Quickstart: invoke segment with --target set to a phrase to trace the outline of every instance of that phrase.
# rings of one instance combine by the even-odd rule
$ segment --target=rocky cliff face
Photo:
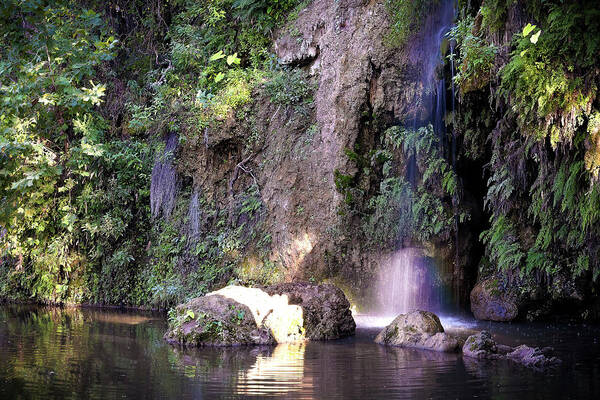
[[[434,68],[425,62],[432,57],[424,51],[425,34],[417,34],[402,48],[390,46],[386,39],[390,30],[390,18],[384,2],[356,0],[342,2],[315,0],[299,13],[295,21],[276,32],[273,50],[290,74],[301,74],[313,89],[312,100],[301,105],[282,104],[272,101],[264,84],[253,92],[254,101],[244,117],[232,115],[217,128],[208,128],[197,143],[188,143],[182,154],[182,168],[193,177],[193,184],[222,207],[234,208],[234,195],[253,183],[257,185],[265,211],[263,228],[271,238],[270,259],[281,267],[285,279],[332,279],[343,286],[365,294],[373,285],[377,271],[394,249],[383,250],[365,244],[367,238],[360,232],[360,215],[341,212],[348,201],[335,178],[339,175],[353,179],[366,201],[380,190],[381,172],[366,169],[356,162],[356,157],[367,158],[382,142],[382,135],[387,127],[423,114],[425,89],[423,75]],[[434,245],[429,243],[430,255],[443,257],[447,263],[454,263],[455,252],[450,249],[452,238]],[[250,135],[257,137],[249,156],[243,151]],[[398,169],[402,175],[406,166],[400,154]],[[428,19],[440,18],[436,13]]]
[[[274,48],[282,63],[304,74],[314,87],[313,102],[302,109],[289,105],[272,103],[262,87],[255,91],[252,107],[253,122],[232,116],[217,128],[207,128],[204,137],[186,146],[182,155],[182,169],[193,176],[194,185],[199,186],[204,194],[224,207],[228,207],[233,194],[254,181],[258,184],[261,199],[266,209],[265,228],[272,236],[272,259],[281,263],[287,279],[330,276],[330,261],[340,253],[340,238],[335,235],[340,223],[338,208],[343,199],[336,189],[334,170],[357,173],[344,152],[360,143],[372,147],[378,138],[370,128],[375,114],[389,123],[407,111],[409,94],[401,68],[402,54],[383,45],[383,39],[389,26],[387,14],[381,2],[351,1],[347,2],[313,1],[305,10],[301,11],[296,22],[277,33]],[[252,134],[259,136],[257,144],[248,158],[242,158],[244,142]],[[355,264],[361,263],[362,255],[354,257]]]

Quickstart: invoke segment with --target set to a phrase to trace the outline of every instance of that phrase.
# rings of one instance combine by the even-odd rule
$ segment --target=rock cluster
[[[402,314],[396,317],[393,322],[377,335],[375,341],[381,344],[431,350],[445,352],[456,352],[460,351],[461,345],[459,339],[446,334],[437,315],[430,312],[417,310],[407,314]]]
[[[342,338],[353,334],[356,327],[350,308],[350,304],[342,290],[335,286],[330,284],[317,285],[305,282],[275,284],[262,289],[271,296],[287,296],[289,304],[296,305],[302,307],[305,333],[306,338],[312,340],[328,340]]]
[[[396,317],[393,322],[386,327],[377,335],[375,342],[380,344],[445,352],[460,352],[462,347],[463,356],[481,360],[485,359],[492,360],[504,359],[513,361],[527,367],[538,369],[542,369],[558,365],[562,361],[552,355],[553,349],[548,347],[540,349],[523,345],[516,347],[512,347],[496,343],[489,332],[485,331],[469,336],[463,345],[462,340],[445,333],[438,316],[430,312],[417,310],[407,314],[402,314]]]
[[[561,360],[552,355],[553,349],[548,347],[542,348],[535,348],[523,345],[513,348],[512,347],[498,344],[493,340],[490,333],[486,331],[483,331],[468,337],[463,347],[463,355],[468,357],[480,359],[508,359],[527,367],[541,369],[555,366],[561,363]]]
[[[335,339],[351,335],[355,332],[355,324],[350,309],[350,304],[341,290],[333,285],[316,285],[308,283],[289,283],[275,285],[263,288],[252,288],[237,286],[229,286],[222,289],[194,299],[177,307],[171,319],[169,329],[165,335],[166,341],[183,345],[198,346],[210,345],[217,346],[273,344],[306,340],[320,340]]]

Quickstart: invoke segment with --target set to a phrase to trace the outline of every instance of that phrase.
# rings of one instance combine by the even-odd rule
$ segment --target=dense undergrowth
[[[375,193],[371,195],[358,178],[336,172],[336,184],[338,191],[344,194],[345,201],[339,211],[342,215],[358,216],[361,222],[361,234],[366,240],[365,245],[380,250],[385,249],[392,250],[404,242],[427,243],[436,240],[448,242],[456,231],[456,223],[465,221],[468,217],[468,211],[454,207],[452,199],[456,199],[459,191],[456,173],[443,155],[439,137],[430,125],[417,129],[409,129],[399,126],[394,126],[386,130],[378,147],[364,156],[348,150],[348,155],[366,175],[378,175],[380,183]]]
[[[501,283],[519,287],[523,293],[531,292],[541,284],[557,297],[582,296],[574,293],[575,282],[597,282],[600,272],[598,253],[600,202],[598,180],[598,111],[600,107],[596,94],[600,82],[597,65],[600,48],[599,26],[597,22],[600,12],[597,2],[527,1],[485,1],[480,8],[464,9],[461,17],[450,35],[459,45],[455,83],[460,86],[463,106],[454,118],[456,127],[464,136],[465,142],[478,144],[477,149],[466,156],[487,160],[488,192],[485,200],[490,216],[490,227],[480,235],[487,249],[481,272],[485,275],[500,273]],[[484,127],[472,118],[474,101],[483,97],[489,99],[480,109],[498,122]],[[507,34],[512,36],[512,42],[506,43],[500,39]]]
[[[127,1],[7,0],[0,5],[0,298],[32,301],[168,306],[229,282],[266,283],[280,279],[278,266],[268,258],[271,236],[264,228],[265,207],[252,172],[237,164],[226,194],[203,193],[188,171],[190,160],[181,157],[182,150],[209,146],[209,133],[227,126],[232,118],[245,123],[246,135],[239,140],[239,160],[249,160],[260,151],[264,140],[256,128],[256,99],[305,117],[311,113],[313,86],[303,71],[282,68],[272,51],[273,32],[282,27],[292,30],[292,22],[310,1],[291,0]],[[368,133],[382,139],[368,150],[357,147],[345,153],[358,172],[350,176],[335,170],[335,183],[344,200],[339,212],[370,248],[390,250],[407,241],[453,241],[459,225],[469,220],[469,207],[461,203],[463,187],[460,169],[468,160],[485,165],[485,208],[486,223],[479,227],[486,254],[480,265],[480,276],[498,276],[500,286],[519,288],[523,294],[544,286],[555,297],[573,296],[579,281],[591,291],[600,276],[600,101],[596,96],[600,79],[597,64],[600,54],[600,8],[596,2],[489,0],[482,2],[459,2],[456,23],[447,38],[455,42],[457,51],[449,56],[456,67],[457,109],[446,116],[446,125],[461,140],[456,169],[430,127],[412,130],[380,125],[369,127]],[[387,45],[402,49],[439,1],[384,0],[392,24]],[[156,165],[168,167],[169,189],[160,187]],[[227,146],[217,150],[224,165],[230,155]],[[306,134],[320,128],[313,123]]]
[[[308,3],[295,0],[239,0],[127,2],[9,0],[0,4],[0,90],[2,105],[0,120],[0,297],[36,301],[166,306],[209,289],[212,285],[235,279],[267,281],[277,279],[276,269],[265,260],[260,273],[248,270],[243,249],[251,245],[259,258],[271,239],[260,231],[263,207],[254,187],[248,186],[235,195],[233,215],[195,193],[180,193],[170,215],[152,216],[150,187],[154,164],[164,157],[165,138],[174,133],[181,144],[198,139],[206,127],[220,124],[233,112],[246,112],[255,86],[270,82],[273,101],[292,102],[306,95],[303,85],[276,87],[282,73],[270,51],[272,32]],[[202,225],[191,233],[189,206],[190,200],[200,204]]]

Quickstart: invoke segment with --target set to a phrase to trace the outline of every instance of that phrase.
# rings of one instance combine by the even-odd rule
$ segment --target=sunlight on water
[[[304,359],[306,342],[300,342],[298,343],[286,343],[278,345],[270,356],[259,355],[254,364],[248,371],[240,371],[237,389],[237,394],[254,395],[266,395],[276,393],[284,393],[297,390],[302,382],[304,375]]]

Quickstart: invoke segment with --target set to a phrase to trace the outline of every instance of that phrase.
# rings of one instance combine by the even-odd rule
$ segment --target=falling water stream
[[[391,316],[419,309],[440,313],[447,311],[451,298],[447,276],[452,275],[452,270],[444,270],[443,264],[425,254],[424,249],[414,248],[401,248],[389,259],[382,260],[377,284],[378,306],[377,314],[385,317],[381,321],[389,320]],[[447,83],[442,72],[445,64],[442,48],[454,20],[454,0],[445,0],[440,3],[437,9],[427,20],[417,40],[413,41],[409,50],[413,59],[423,61],[420,76],[422,91],[414,103],[422,105],[416,113],[409,125],[415,130],[421,127],[431,125],[440,142],[442,154],[447,154],[454,169],[456,165],[456,144],[454,135],[448,136],[445,121],[447,109],[446,87]],[[418,172],[415,157],[409,157],[407,169],[407,179],[414,186]],[[454,109],[455,90],[452,78],[452,112]],[[453,79],[454,69],[452,57],[450,57],[450,72]],[[449,43],[450,51],[454,51],[453,43]],[[455,231],[459,230],[455,220]]]

